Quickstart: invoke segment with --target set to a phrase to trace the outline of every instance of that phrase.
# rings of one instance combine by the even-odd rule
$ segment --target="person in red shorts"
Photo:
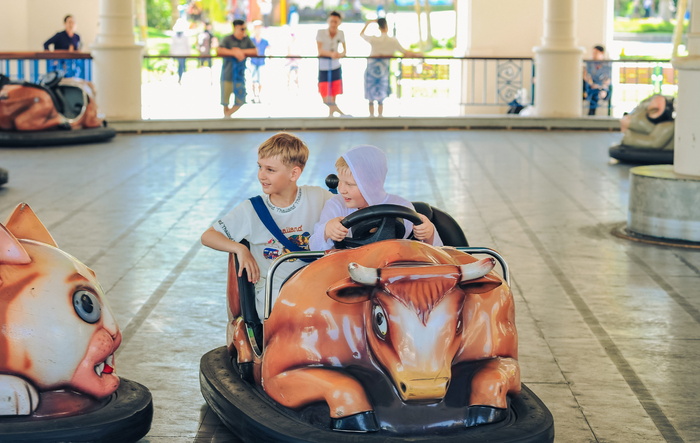
[[[319,30],[316,37],[319,59],[319,91],[329,109],[329,117],[333,117],[336,112],[341,116],[345,115],[336,104],[336,96],[342,94],[343,90],[342,79],[342,72],[339,59],[346,55],[346,45],[343,31],[338,29],[342,21],[342,17],[340,13],[336,11],[332,11],[327,20],[328,28]]]

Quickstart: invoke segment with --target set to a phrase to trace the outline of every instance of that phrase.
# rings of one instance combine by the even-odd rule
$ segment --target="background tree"
[[[171,17],[172,5],[172,0],[146,0],[146,13],[148,26],[154,28],[163,30],[170,29],[174,22]],[[176,14],[177,12],[177,8],[175,8]]]
[[[226,22],[226,0],[200,0],[203,12],[203,17],[205,17],[207,21],[212,22]]]

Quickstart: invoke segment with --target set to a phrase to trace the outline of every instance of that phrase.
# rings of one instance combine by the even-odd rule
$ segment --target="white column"
[[[541,46],[534,48],[535,54],[535,115],[542,117],[580,117],[582,113],[582,90],[583,48],[576,46],[574,16],[575,0],[545,0],[545,16],[544,35]]]
[[[104,113],[107,120],[141,120],[141,66],[143,46],[135,43],[134,32],[133,0],[100,0],[99,7],[99,30],[91,51],[93,57],[94,73],[94,82],[96,86],[99,112]]]
[[[700,116],[700,1],[691,1],[691,20],[688,38],[688,57],[677,57],[672,60],[673,66],[678,70],[678,96],[675,102],[676,111],[674,153],[674,171],[678,174],[700,177],[700,120],[698,116]]]

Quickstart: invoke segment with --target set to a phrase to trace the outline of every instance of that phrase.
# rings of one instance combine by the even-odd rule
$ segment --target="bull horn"
[[[370,286],[376,285],[379,279],[379,270],[375,268],[371,268],[365,267],[354,262],[351,262],[348,266],[348,270],[351,278],[354,282],[365,285]]]
[[[459,266],[462,275],[461,282],[463,282],[480,278],[487,274],[495,267],[496,261],[494,258],[490,257],[471,263],[467,264],[463,264]]]

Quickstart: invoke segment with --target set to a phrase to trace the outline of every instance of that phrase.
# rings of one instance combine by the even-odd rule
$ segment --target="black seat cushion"
[[[469,245],[463,230],[452,216],[447,213],[424,202],[412,202],[416,211],[417,212],[424,215],[433,223],[445,246],[462,247],[468,247]]]

